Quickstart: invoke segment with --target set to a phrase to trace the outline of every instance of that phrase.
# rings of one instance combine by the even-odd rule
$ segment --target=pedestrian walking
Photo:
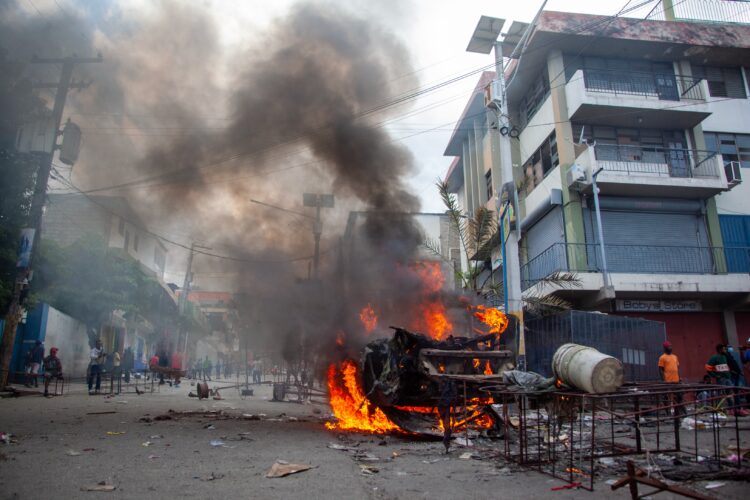
[[[52,347],[48,356],[44,358],[43,363],[44,372],[43,376],[44,378],[44,396],[49,398],[49,385],[52,378],[60,380],[63,378],[61,361],[57,356],[58,348]]]
[[[88,387],[89,395],[95,394],[100,392],[101,384],[101,368],[106,359],[106,354],[103,349],[101,339],[96,339],[95,346],[90,351],[90,356],[88,382]],[[95,392],[91,392],[94,386],[94,379],[95,381]]]

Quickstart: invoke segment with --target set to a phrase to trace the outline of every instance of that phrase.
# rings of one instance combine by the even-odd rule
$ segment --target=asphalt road
[[[57,498],[298,498],[308,500],[318,498],[380,498],[481,499],[498,497],[513,498],[596,498],[603,496],[628,499],[625,489],[610,493],[608,484],[598,482],[594,493],[571,490],[550,490],[565,483],[545,475],[524,470],[495,458],[469,459],[466,454],[477,449],[457,447],[447,456],[442,451],[442,444],[395,437],[336,433],[323,427],[330,410],[325,404],[272,403],[270,386],[259,387],[253,397],[241,398],[236,390],[223,390],[223,401],[188,398],[189,382],[179,389],[163,386],[159,393],[138,395],[133,392],[110,398],[87,395],[80,385],[62,397],[48,398],[32,396],[0,400],[0,432],[11,433],[14,443],[0,445],[0,498],[16,499]],[[313,466],[310,470],[280,478],[264,477],[276,460]],[[746,483],[726,482],[725,486],[710,492],[697,483],[695,487],[722,498],[745,498]],[[108,492],[85,492],[81,489],[103,482],[116,488]],[[168,420],[151,420],[160,415],[170,415]],[[242,414],[262,415],[251,421]],[[672,497],[661,493],[660,500]]]

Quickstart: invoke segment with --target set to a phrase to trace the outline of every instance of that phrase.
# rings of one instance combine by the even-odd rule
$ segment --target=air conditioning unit
[[[589,182],[586,170],[584,167],[578,164],[573,164],[568,169],[566,178],[567,186],[576,189],[581,189],[588,185]]]
[[[724,165],[726,178],[730,188],[736,186],[742,182],[741,169],[741,163],[738,161],[732,161]]]

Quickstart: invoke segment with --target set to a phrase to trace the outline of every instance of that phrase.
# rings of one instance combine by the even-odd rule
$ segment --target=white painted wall
[[[521,133],[519,137],[521,164],[525,163],[531,155],[554,130],[554,116],[551,96],[548,97]]]
[[[85,377],[89,360],[89,344],[85,325],[73,318],[49,306],[46,330],[44,334],[45,350],[46,356],[52,346],[59,349],[58,356],[61,360],[63,367],[63,372],[66,378],[75,377]]]

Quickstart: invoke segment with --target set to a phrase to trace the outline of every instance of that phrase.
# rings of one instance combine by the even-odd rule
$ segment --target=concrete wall
[[[552,98],[550,94],[524,129],[519,136],[521,165],[525,163],[534,151],[536,151],[545,139],[551,134],[555,127],[554,123],[555,119],[553,111]]]
[[[58,354],[63,365],[63,371],[69,377],[84,377],[88,366],[90,349],[85,325],[77,320],[49,306],[46,327],[43,336],[47,355],[51,347],[58,347],[60,350]]]
[[[62,246],[67,246],[73,243],[88,233],[100,234],[105,239],[109,231],[110,215],[96,208],[87,198],[80,196],[52,195],[48,196],[49,202],[43,218],[42,227],[42,237],[56,242]]]

